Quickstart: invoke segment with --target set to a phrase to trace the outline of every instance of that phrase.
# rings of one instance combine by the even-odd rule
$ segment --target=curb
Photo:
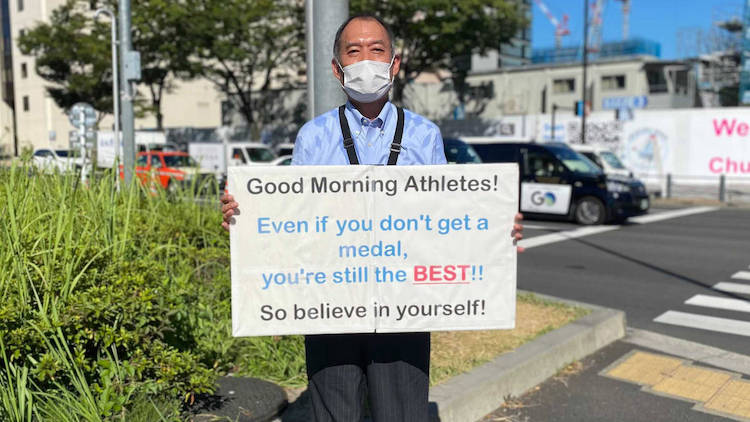
[[[552,376],[568,364],[591,354],[600,349],[625,336],[625,312],[584,303],[519,290],[519,293],[531,293],[540,298],[590,309],[591,313],[579,319],[521,346],[516,349],[470,371],[452,378],[444,383],[430,389],[429,401],[432,409],[436,409],[437,416],[433,414],[433,419],[442,422],[459,422],[476,421],[499,407],[508,397],[518,396]]]

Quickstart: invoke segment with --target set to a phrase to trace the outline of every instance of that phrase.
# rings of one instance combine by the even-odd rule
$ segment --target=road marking
[[[628,221],[635,223],[642,224],[650,223],[679,217],[703,213],[714,211],[719,209],[719,207],[711,207],[706,206],[702,207],[693,207],[689,208],[663,212],[652,214],[629,218]]]
[[[654,319],[655,322],[686,327],[719,332],[750,337],[750,322],[688,313],[670,310]]]
[[[547,230],[563,230],[563,228],[557,228],[548,226],[540,225],[523,224],[524,229],[528,229]]]
[[[704,295],[698,294],[685,301],[685,304],[699,306],[742,312],[750,312],[750,301],[739,299],[726,298]]]
[[[591,235],[620,229],[623,226],[615,225],[610,226],[582,227],[574,230],[564,231],[537,236],[521,240],[518,245],[527,249],[535,247]],[[690,208],[663,212],[651,215],[630,218],[629,220],[636,223],[643,224],[675,218],[718,210],[720,207],[694,207]],[[524,227],[531,228],[535,228],[525,224]]]
[[[750,285],[746,284],[735,283],[727,282],[720,282],[713,286],[714,289],[726,292],[737,293],[742,294],[746,294],[750,295]]]
[[[750,271],[740,271],[731,276],[731,278],[736,279],[750,280]]]
[[[518,244],[526,249],[539,246],[591,235],[616,230],[621,226],[597,226],[595,227],[585,227],[573,230],[554,233],[543,235],[521,240]]]

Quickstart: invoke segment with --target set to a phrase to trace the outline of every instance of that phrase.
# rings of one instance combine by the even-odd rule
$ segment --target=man
[[[395,53],[392,32],[379,18],[369,15],[358,15],[349,19],[338,29],[334,42],[332,70],[348,97],[347,104],[319,116],[307,123],[299,130],[294,149],[292,164],[297,165],[395,164],[402,165],[446,164],[442,139],[438,126],[423,117],[396,107],[388,101],[388,94],[394,77],[400,70],[400,56]],[[419,422],[428,420],[430,333],[397,333],[393,334],[354,334],[305,336],[308,380],[315,421],[320,422],[349,422],[362,420],[365,392],[369,392],[369,408],[375,422]],[[230,194],[222,197],[223,227],[227,230],[238,205]],[[511,235],[517,240],[522,238],[519,213]]]

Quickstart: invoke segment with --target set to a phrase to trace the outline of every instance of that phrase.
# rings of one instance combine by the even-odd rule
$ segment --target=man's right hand
[[[220,199],[222,205],[221,210],[223,215],[223,219],[222,226],[225,230],[229,231],[229,226],[233,221],[233,216],[239,213],[238,207],[238,203],[234,201],[234,197],[228,194],[224,194]]]

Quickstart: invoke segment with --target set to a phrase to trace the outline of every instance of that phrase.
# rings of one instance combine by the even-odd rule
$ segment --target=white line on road
[[[732,334],[746,336],[750,336],[750,322],[717,317],[673,311],[669,310],[653,320],[656,322],[686,327]]]
[[[549,226],[539,225],[523,224],[524,229],[528,229],[547,230],[562,230],[562,228],[557,228]]]
[[[691,207],[691,208],[668,211],[651,214],[635,217],[631,217],[628,221],[635,223],[642,224],[650,223],[658,221],[691,215],[719,210],[719,207],[711,207],[705,206],[703,207]]]
[[[574,230],[564,231],[537,236],[522,240],[517,244],[527,249],[535,247],[596,234],[620,229],[622,226],[616,225],[611,226],[582,227]],[[652,215],[648,215],[632,218],[629,220],[640,224],[644,224],[674,218],[713,211],[719,209],[718,207],[695,207],[679,210],[662,212]],[[523,226],[527,228],[533,228],[528,225]]]
[[[739,299],[726,298],[704,295],[698,294],[685,301],[685,304],[699,306],[729,310],[743,312],[750,312],[750,301]]]
[[[731,276],[731,278],[736,279],[750,280],[750,271],[740,271]]]
[[[585,227],[573,230],[548,234],[525,239],[520,241],[518,245],[528,249],[534,247],[558,242],[586,236],[619,229],[621,226],[598,226],[596,227]]]
[[[727,282],[720,282],[713,286],[714,289],[726,292],[745,294],[750,295],[750,285],[746,284],[735,283]]]

